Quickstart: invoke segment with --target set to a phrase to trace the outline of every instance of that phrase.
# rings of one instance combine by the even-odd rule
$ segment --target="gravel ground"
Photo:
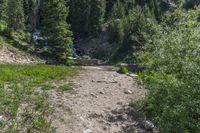
[[[50,101],[55,109],[52,118],[52,124],[55,129],[55,133],[146,133],[150,132],[145,129],[139,122],[141,118],[138,117],[137,112],[133,108],[129,107],[129,103],[142,99],[145,95],[145,90],[137,86],[135,79],[127,75],[119,74],[110,67],[103,66],[99,67],[84,67],[81,73],[71,81],[73,84],[73,91],[67,92],[54,91],[50,91]]]

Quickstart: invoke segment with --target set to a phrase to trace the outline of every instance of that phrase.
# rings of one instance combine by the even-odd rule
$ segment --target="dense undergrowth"
[[[146,67],[145,71],[144,71],[139,74],[140,76],[141,82],[149,91],[143,105],[143,109],[148,117],[152,118],[159,128],[161,133],[199,133],[200,129],[200,60],[200,44],[199,46],[200,38],[200,25],[198,21],[197,21],[200,14],[199,6],[197,9],[188,11],[180,9],[175,10],[173,13],[169,13],[164,16],[162,22],[158,25],[156,25],[156,33],[147,42],[143,48],[143,50],[139,52],[139,56],[138,57],[141,65]]]
[[[63,66],[34,65],[0,65],[0,114],[4,120],[0,122],[0,131],[5,133],[16,132],[25,132],[34,133],[45,132],[45,133],[49,132],[53,132],[53,128],[51,126],[51,121],[49,117],[54,109],[49,106],[48,99],[48,95],[47,91],[50,89],[57,89],[63,91],[71,89],[69,84],[66,81],[65,84],[58,86],[53,86],[52,83],[56,83],[62,80],[68,80],[66,79],[73,76],[77,73],[77,69],[69,67]]]

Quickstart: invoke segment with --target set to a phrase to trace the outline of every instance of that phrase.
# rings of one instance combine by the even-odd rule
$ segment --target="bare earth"
[[[74,85],[74,90],[70,92],[51,91],[50,96],[51,102],[55,108],[52,120],[52,124],[55,128],[55,133],[147,133],[139,124],[139,119],[136,112],[129,105],[130,102],[136,101],[144,97],[145,93],[145,90],[137,86],[135,79],[126,75],[119,74],[111,69],[111,67],[107,67],[83,67],[84,70],[76,77],[72,81]]]

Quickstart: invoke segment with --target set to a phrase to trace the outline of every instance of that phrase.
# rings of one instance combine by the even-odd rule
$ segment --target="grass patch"
[[[4,121],[0,125],[0,130],[3,132],[19,132],[23,129],[27,132],[52,132],[51,125],[50,121],[46,119],[46,116],[50,115],[52,111],[48,103],[48,95],[46,91],[54,88],[50,85],[44,85],[47,83],[58,82],[61,80],[66,80],[71,77],[77,74],[77,68],[73,68],[64,66],[37,65],[0,65],[0,116],[4,116]],[[64,85],[58,88],[61,90],[71,90],[70,85]]]
[[[72,85],[68,84],[64,85],[60,86],[59,85],[58,90],[65,91],[73,90]]]

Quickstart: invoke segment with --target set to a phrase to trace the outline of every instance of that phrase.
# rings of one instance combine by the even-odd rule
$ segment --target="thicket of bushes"
[[[176,6],[169,9],[164,12],[155,12],[157,8],[153,8],[149,5],[145,5],[144,7],[136,6],[127,12],[125,7],[118,3],[114,5],[112,16],[109,27],[110,33],[110,41],[116,43],[116,48],[111,59],[112,62],[124,61],[133,63],[137,63],[146,69],[139,74],[140,81],[149,92],[146,98],[143,102],[142,108],[146,115],[156,123],[161,133],[199,133],[200,129],[200,25],[199,21],[200,13],[200,7],[194,8],[194,4],[189,5],[187,1],[186,5],[177,4]],[[157,13],[161,13],[159,17]],[[192,8],[188,9],[188,7]]]
[[[143,108],[148,116],[154,120],[157,124],[161,132],[162,133],[198,133],[200,130],[200,27],[200,23],[196,21],[200,14],[199,7],[195,10],[186,11],[182,9],[178,9],[172,13],[166,14],[163,18],[162,23],[156,26],[156,34],[154,34],[150,40],[150,37],[144,46],[142,51],[140,51],[138,57],[140,62],[142,66],[145,66],[146,70],[141,73],[140,74],[141,81],[149,91],[149,92],[144,103]]]

